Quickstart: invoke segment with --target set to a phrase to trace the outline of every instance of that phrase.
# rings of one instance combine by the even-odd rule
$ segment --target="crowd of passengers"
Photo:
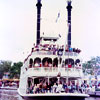
[[[24,61],[24,62],[27,61],[28,57],[31,56],[34,51],[42,51],[40,50],[46,51],[52,51],[53,55],[57,55],[55,54],[62,56],[64,49],[64,45],[61,46],[57,45],[59,46],[53,45],[46,44],[44,45],[39,44],[41,45],[35,45],[34,43],[34,46],[31,51],[31,55],[30,53],[28,56]],[[73,52],[80,53],[81,51],[81,50],[77,48],[78,49],[74,48],[69,47],[71,48],[69,48],[66,44],[65,49],[65,51],[68,52]],[[49,53],[50,53],[51,52],[49,52]]]
[[[29,68],[36,67],[43,67],[41,66],[46,67],[57,67],[57,65],[53,65],[50,63],[49,65],[46,61],[46,64],[44,65],[38,63],[34,64],[34,67],[33,65],[29,65]],[[75,68],[81,68],[81,64],[77,64],[76,66],[75,64]],[[67,68],[72,68],[73,65],[69,64],[65,66],[67,67],[65,68],[69,67]],[[65,65],[61,66],[64,67],[64,66]]]
[[[5,87],[9,86],[10,87],[14,86],[15,87],[19,87],[19,81],[8,81],[10,80],[6,81],[0,80],[0,87]]]
[[[59,83],[50,84],[46,82],[47,83],[43,83],[32,85],[27,89],[27,93],[33,93],[31,94],[42,93],[62,93],[60,92],[69,93],[76,93],[74,92],[82,93],[86,93],[89,91],[87,90],[89,87],[89,85],[84,83],[82,83],[80,87],[78,84],[76,86],[73,82],[72,84],[68,83],[69,84],[66,83],[62,84],[61,82]]]
[[[54,62],[53,60],[53,64],[51,60],[50,62],[50,58],[46,58],[46,60],[44,62],[43,60],[41,64],[41,60],[40,62],[38,61],[34,61],[34,64],[33,61],[34,60],[30,59],[29,68],[36,67],[58,67],[58,60],[56,58]],[[68,58],[67,61],[63,62],[65,61],[62,62],[62,67],[64,67],[68,68],[66,67],[71,68],[75,66],[75,68],[81,68],[80,60],[78,58],[75,62],[75,63],[74,65],[74,60],[72,59],[70,60],[69,58],[69,64],[68,62]],[[40,60],[39,58],[38,60]]]
[[[64,51],[64,45],[61,46],[57,45],[58,46],[54,45],[48,45],[50,44],[41,45],[43,44],[37,45],[35,47],[35,43],[33,49],[32,47],[32,52],[42,50],[47,50],[51,51],[49,50],[57,52],[55,51]],[[68,52],[69,51],[70,52],[74,51],[72,52],[80,53],[81,51],[81,50],[77,48],[78,49],[74,48],[69,47],[71,48],[69,48],[67,44],[65,47],[65,51]]]

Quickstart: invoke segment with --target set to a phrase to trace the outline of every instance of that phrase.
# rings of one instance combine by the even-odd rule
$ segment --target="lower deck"
[[[20,95],[25,98],[29,98],[33,99],[33,98],[37,100],[49,100],[53,99],[60,100],[84,100],[84,99],[89,97],[90,96],[86,94],[72,93],[53,93],[39,94],[20,94],[20,91],[19,93]]]
[[[49,97],[50,96],[54,96],[52,97],[59,96],[67,96],[80,97],[89,97],[89,95],[88,94],[76,93],[42,93],[40,94],[20,94],[20,95],[28,97],[40,97],[45,96],[43,97],[48,96]]]

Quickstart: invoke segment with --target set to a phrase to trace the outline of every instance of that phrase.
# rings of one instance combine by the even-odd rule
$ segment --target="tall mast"
[[[41,14],[41,9],[42,3],[41,5],[41,0],[37,0],[37,5],[36,3],[37,9],[37,37],[36,44],[39,45],[40,43],[40,26]]]
[[[69,0],[67,2],[67,4],[68,4],[66,8],[67,8],[68,14],[68,28],[69,26],[68,31],[68,40],[67,38],[68,42],[68,46],[70,49],[71,45],[71,8],[72,10],[71,2],[73,1]]]

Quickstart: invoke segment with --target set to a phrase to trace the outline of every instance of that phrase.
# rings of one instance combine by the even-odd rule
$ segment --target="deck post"
[[[68,85],[68,77],[66,77],[66,82]]]
[[[32,84],[34,87],[34,79],[33,77]]]
[[[60,82],[60,77],[57,77],[58,81],[58,85]]]
[[[49,75],[48,77],[48,85],[49,83]]]

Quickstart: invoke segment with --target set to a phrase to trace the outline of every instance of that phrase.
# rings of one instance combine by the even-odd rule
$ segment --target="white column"
[[[60,77],[57,77],[58,81],[58,85],[60,82]]]
[[[66,82],[68,85],[68,77],[66,77]]]
[[[49,75],[48,77],[48,85],[49,83]]]
[[[34,84],[34,77],[32,81],[32,87]]]

